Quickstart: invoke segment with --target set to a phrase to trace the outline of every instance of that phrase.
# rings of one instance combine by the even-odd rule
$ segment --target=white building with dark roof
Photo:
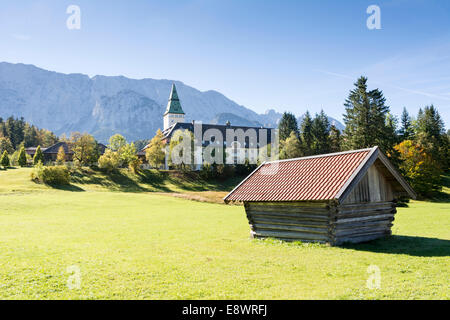
[[[185,112],[183,111],[181,103],[175,84],[173,83],[166,110],[163,116],[163,120],[164,126],[162,132],[165,140],[168,144],[173,136],[178,130],[187,131],[194,133],[199,129],[202,137],[202,147],[206,147],[211,143],[218,140],[217,136],[221,136],[223,143],[223,147],[227,148],[227,134],[230,135],[230,132],[240,133],[246,137],[240,143],[238,138],[234,137],[233,141],[237,143],[239,147],[244,147],[246,156],[248,153],[248,148],[261,148],[260,141],[264,141],[264,145],[269,144],[274,140],[271,132],[272,128],[241,126],[232,125],[228,120],[225,125],[217,124],[204,124],[199,121],[185,122]],[[139,152],[140,157],[145,157],[145,151],[148,147],[148,145]],[[239,163],[236,150],[233,163]],[[200,169],[203,163],[197,163],[196,168]],[[166,153],[166,169],[168,168],[167,161],[168,156]],[[212,131],[216,134],[211,135]]]

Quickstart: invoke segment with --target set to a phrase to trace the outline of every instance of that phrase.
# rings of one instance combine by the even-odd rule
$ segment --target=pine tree
[[[382,145],[389,131],[386,127],[386,116],[389,111],[389,107],[385,105],[385,99],[382,92],[378,89],[368,91],[367,84],[367,78],[361,76],[355,84],[355,89],[351,90],[349,96],[345,101],[346,112],[344,115],[344,120],[346,127],[344,131],[345,136],[345,140],[344,144],[346,149],[356,149],[372,147],[376,145]],[[387,152],[391,150],[383,150]]]
[[[341,132],[333,125],[331,125],[330,129],[330,133],[329,137],[330,141],[330,151],[333,152],[340,152],[341,150]]]
[[[307,156],[313,154],[312,145],[313,140],[312,129],[312,120],[309,112],[308,110],[305,114],[300,127],[300,138],[303,152],[302,153]]]
[[[0,136],[0,154],[3,154],[4,151],[8,151],[8,153],[10,153],[14,152],[14,149],[11,143],[9,138]]]
[[[385,119],[384,138],[380,143],[379,146],[385,150],[393,150],[393,148],[396,144],[400,142],[400,138],[397,132],[398,121],[397,117],[388,112]]]
[[[21,167],[23,167],[27,165],[27,159],[25,149],[24,147],[21,147],[19,154],[18,163]]]
[[[413,134],[413,129],[412,125],[411,118],[406,108],[404,107],[402,112],[401,119],[401,127],[399,131],[400,138],[403,140],[408,140],[412,138]]]
[[[445,159],[446,151],[446,142],[444,138],[445,132],[444,124],[439,113],[435,107],[433,105],[420,109],[415,124],[415,136],[416,140],[425,150],[428,154],[442,166],[446,165],[448,159]]]
[[[312,146],[312,154],[322,154],[331,152],[330,141],[330,126],[328,118],[322,109],[320,114],[316,114],[312,122],[311,128],[311,132],[313,137]]]
[[[5,150],[3,153],[3,154],[0,160],[0,163],[5,169],[9,167],[10,166],[10,162],[8,154],[9,153]]]
[[[286,112],[284,112],[278,126],[279,132],[279,137],[281,141],[283,141],[290,137],[291,132],[294,132],[298,137],[298,125],[297,121],[295,117],[292,113]]]
[[[43,163],[44,161],[43,153],[42,153],[40,145],[39,145],[36,150],[35,154],[33,158],[33,165],[37,165],[39,162]]]

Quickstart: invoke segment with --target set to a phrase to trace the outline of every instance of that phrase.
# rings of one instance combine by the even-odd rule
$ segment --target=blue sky
[[[287,110],[300,115],[307,109],[314,113],[323,108],[326,113],[338,119],[342,119],[344,101],[358,76],[365,75],[369,78],[369,87],[383,90],[393,113],[399,116],[404,105],[414,116],[420,107],[433,103],[441,113],[448,128],[450,124],[450,1],[444,0],[335,1],[205,0],[82,1],[78,0],[34,0],[8,1],[0,0],[0,61],[28,63],[57,72],[114,75],[122,75],[133,78],[175,79],[201,90],[217,90],[233,100],[260,113],[271,107],[281,112]],[[370,30],[366,27],[367,7],[374,4],[381,8],[381,30]],[[67,7],[73,4],[81,8],[81,30],[67,30]]]

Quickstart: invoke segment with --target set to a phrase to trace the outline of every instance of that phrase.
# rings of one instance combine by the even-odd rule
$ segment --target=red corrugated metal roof
[[[358,168],[365,160],[373,149],[365,149],[360,150],[338,153],[265,163],[261,166],[225,197],[225,201],[299,201],[309,201],[328,200],[335,199],[339,192],[353,175]]]

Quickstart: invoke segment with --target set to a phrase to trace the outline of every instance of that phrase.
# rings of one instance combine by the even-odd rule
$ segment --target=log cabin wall
[[[344,243],[355,243],[367,241],[391,235],[391,229],[396,211],[395,202],[389,201],[387,202],[379,202],[359,204],[343,204],[336,207],[335,212],[335,216],[332,220],[331,236],[330,243],[337,245]]]
[[[246,202],[244,205],[251,229],[252,236],[256,238],[262,238],[271,237],[289,241],[322,242],[320,243],[330,242],[331,229],[330,220],[330,206],[325,202],[310,203],[306,202]]]

